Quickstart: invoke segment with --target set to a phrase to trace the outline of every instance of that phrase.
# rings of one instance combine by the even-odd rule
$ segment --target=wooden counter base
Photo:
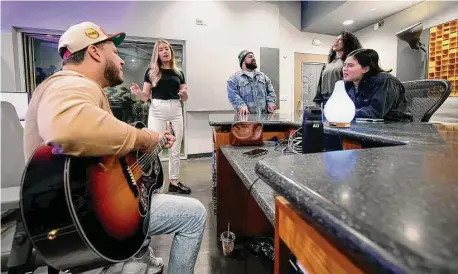
[[[222,232],[226,230],[230,221],[231,229],[236,235],[244,237],[263,236],[273,236],[273,227],[253,197],[248,192],[248,190],[223,154],[220,149],[220,145],[226,144],[230,144],[230,132],[221,130],[223,129],[216,127],[213,130],[213,137],[216,160],[216,196],[217,202],[216,209],[217,233],[216,237],[219,237]],[[263,132],[263,140],[267,141],[275,137],[280,140],[286,138],[293,129],[283,127],[282,131],[276,131],[272,132],[266,131]]]
[[[362,147],[361,141],[352,139],[344,138],[343,137],[342,146],[344,150],[358,149],[361,149]]]
[[[217,181],[217,198],[218,202],[217,207],[217,237],[219,238],[222,232],[226,231],[229,223],[231,231],[237,235],[237,238],[263,236],[273,236],[274,228],[265,215],[262,210],[241,180],[228,161],[225,156],[221,153],[218,164]]]
[[[345,273],[358,274],[363,272],[325,238],[303,218],[302,213],[292,206],[284,197],[278,196],[276,200],[275,240],[275,274],[287,273],[288,266],[288,258],[282,258],[288,254],[287,249],[291,251],[309,274],[317,273],[318,274],[336,274]]]

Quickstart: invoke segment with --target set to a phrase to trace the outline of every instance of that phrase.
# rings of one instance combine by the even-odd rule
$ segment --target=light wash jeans
[[[154,236],[175,233],[170,252],[170,256],[168,266],[168,274],[193,274],[196,261],[201,244],[206,221],[206,210],[203,204],[198,200],[193,198],[174,195],[162,194],[153,194],[151,200],[150,221],[149,219],[148,236]],[[144,246],[149,245],[151,240],[149,238],[144,244]]]
[[[148,122],[148,128],[157,132],[163,132],[165,129],[167,121],[171,122],[176,138],[174,145],[169,150],[169,179],[179,179],[180,155],[181,146],[183,135],[183,119],[181,101],[179,100],[166,100],[152,99],[149,111]]]

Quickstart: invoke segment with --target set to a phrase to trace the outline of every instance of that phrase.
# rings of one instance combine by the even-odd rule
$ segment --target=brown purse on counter
[[[231,129],[230,138],[230,144],[234,146],[259,145],[263,145],[263,126],[261,123],[253,122],[239,122],[232,125]]]

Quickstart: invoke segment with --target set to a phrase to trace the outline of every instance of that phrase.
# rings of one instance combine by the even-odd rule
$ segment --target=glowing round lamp
[[[328,100],[324,108],[324,114],[329,125],[333,127],[350,127],[350,123],[353,119],[355,115],[355,106],[353,102],[346,92],[345,88],[344,81],[341,80],[336,82],[334,88],[333,92],[331,96]]]

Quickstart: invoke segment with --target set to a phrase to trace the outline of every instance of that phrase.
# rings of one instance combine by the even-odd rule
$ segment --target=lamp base
[[[338,123],[330,122],[326,122],[326,125],[330,127],[339,128],[350,128],[350,123]]]

